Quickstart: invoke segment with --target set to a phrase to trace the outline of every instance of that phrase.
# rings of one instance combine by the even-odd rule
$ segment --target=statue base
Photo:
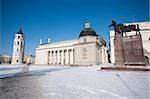
[[[144,54],[142,42],[142,38],[140,34],[136,35],[122,37],[120,34],[116,34],[118,35],[115,35],[114,43],[115,51],[115,65],[118,66],[145,66]]]

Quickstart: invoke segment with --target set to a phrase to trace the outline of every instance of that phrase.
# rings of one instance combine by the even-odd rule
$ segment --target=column
[[[49,51],[49,61],[48,62],[50,66],[51,63],[51,51]]]
[[[70,49],[68,49],[68,65],[70,65]]]
[[[56,54],[54,49],[53,54],[53,64],[55,64],[55,58],[56,58],[55,54]]]
[[[61,55],[62,51],[60,49],[59,56],[60,56],[59,61],[59,66],[61,64],[61,60],[62,56],[61,57],[62,53]]]
[[[57,61],[58,55],[57,56],[58,52],[56,49],[55,57],[56,55],[55,60],[55,66],[57,64],[58,60]]]
[[[70,64],[73,65],[73,49],[71,49],[70,54]]]
[[[105,46],[105,63],[108,63],[108,59],[107,48]]]
[[[61,53],[61,65],[64,65],[64,50],[62,50]]]
[[[53,64],[54,58],[53,60],[54,52],[55,51],[51,51],[51,64]]]
[[[55,52],[55,66],[57,63],[57,49]]]
[[[76,50],[72,49],[73,57],[73,65],[75,65],[75,51]]]
[[[58,49],[57,54],[57,65],[59,65],[60,61],[60,54]]]
[[[102,61],[102,65],[104,62],[104,50],[102,46],[101,49],[101,55],[102,59],[101,57]]]
[[[47,55],[47,64],[49,64],[50,52],[48,50]]]
[[[106,63],[106,49],[104,47],[104,63]]]
[[[52,51],[50,51],[50,59],[49,64],[51,64],[52,60]]]
[[[65,59],[66,61],[66,65],[68,65],[68,48],[66,51],[66,55]]]
[[[102,64],[102,62],[101,59],[102,61],[101,54],[102,56],[101,52],[101,48],[99,46],[99,64]]]

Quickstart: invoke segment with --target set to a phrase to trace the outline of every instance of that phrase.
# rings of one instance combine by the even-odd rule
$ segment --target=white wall
[[[36,50],[35,63],[36,64],[47,64],[48,60],[48,54],[47,50]]]
[[[96,47],[96,43],[90,43],[86,44],[78,45],[75,47],[75,64],[78,65],[95,65],[97,63],[96,56],[96,51],[97,51]],[[86,52],[83,51],[86,49]]]

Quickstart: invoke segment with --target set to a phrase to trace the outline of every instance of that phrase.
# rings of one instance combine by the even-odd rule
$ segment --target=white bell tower
[[[15,36],[13,46],[13,51],[11,64],[23,64],[24,58],[24,48],[25,44],[24,39],[24,35],[21,28],[20,29],[16,34],[15,32]]]

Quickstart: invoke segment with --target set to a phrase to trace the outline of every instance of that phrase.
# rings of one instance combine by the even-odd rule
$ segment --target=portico
[[[48,57],[47,60],[48,58],[47,62],[49,62],[46,64],[53,65],[73,65],[74,63],[74,49],[72,48],[70,49],[59,49],[49,50],[48,53]]]

